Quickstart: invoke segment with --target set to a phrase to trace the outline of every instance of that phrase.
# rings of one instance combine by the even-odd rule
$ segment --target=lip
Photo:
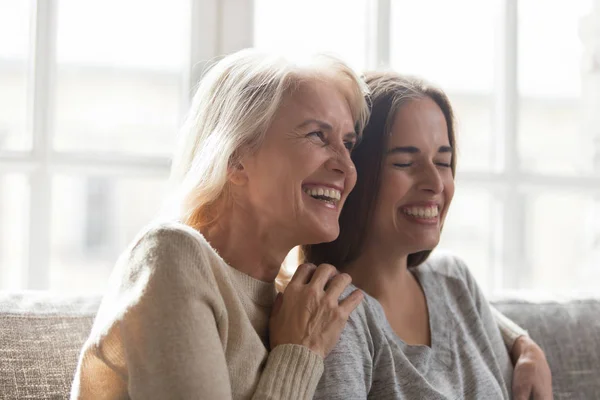
[[[306,196],[309,201],[317,202],[314,204],[318,204],[323,207],[331,211],[335,211],[335,212],[339,211],[339,202],[334,204],[327,203],[320,200],[318,200],[309,195],[305,192],[303,190],[303,195]]]
[[[344,187],[329,183],[322,183],[308,182],[302,184],[302,187],[326,187],[337,190],[343,195],[344,193]]]
[[[306,182],[301,185],[302,188],[322,187],[331,188],[329,189],[339,190],[341,199],[337,203],[333,204],[326,203],[322,201],[316,199],[306,193],[302,190],[303,195],[304,195],[311,201],[318,202],[318,204],[331,211],[339,212],[340,208],[340,203],[341,205],[344,198],[344,187],[336,185],[336,184],[320,182]]]
[[[401,209],[412,207],[437,207],[439,211],[443,208],[441,203],[433,201],[425,201],[423,202],[414,202],[402,205],[400,208]]]
[[[411,222],[420,224],[421,225],[428,225],[437,226],[440,221],[441,216],[442,206],[440,203],[433,201],[426,201],[422,202],[415,202],[409,203],[399,207],[400,212],[405,219]],[[409,215],[403,212],[403,210],[412,207],[437,207],[438,211],[438,215],[434,218],[422,218]]]

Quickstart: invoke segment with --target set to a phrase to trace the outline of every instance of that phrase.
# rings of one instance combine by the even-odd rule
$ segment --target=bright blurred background
[[[157,211],[165,194],[170,154],[193,90],[208,60],[247,46],[286,53],[327,51],[338,54],[358,70],[386,67],[421,76],[441,86],[451,97],[458,117],[459,165],[456,196],[447,221],[440,247],[463,257],[488,295],[509,290],[560,293],[597,292],[600,285],[600,0],[195,0],[0,0],[0,290],[49,289],[57,291],[102,292],[117,256]]]

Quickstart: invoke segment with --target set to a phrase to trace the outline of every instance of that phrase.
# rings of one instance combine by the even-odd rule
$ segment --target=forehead
[[[307,81],[300,83],[298,87],[292,92],[286,96],[278,113],[278,116],[287,118],[292,116],[296,119],[315,118],[321,119],[346,131],[354,131],[354,123],[348,102],[344,96],[334,83],[323,80],[318,81]]]
[[[394,117],[389,142],[391,146],[410,145],[421,147],[431,146],[436,147],[449,144],[448,128],[446,119],[442,111],[435,101],[428,96],[411,100],[401,106]]]

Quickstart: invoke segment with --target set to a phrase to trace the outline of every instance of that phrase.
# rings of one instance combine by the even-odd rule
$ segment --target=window
[[[265,7],[269,0],[256,0],[266,8],[257,7],[255,19],[256,45],[284,50],[300,44],[317,49],[330,46],[342,56],[365,68],[390,67],[402,73],[418,75],[439,85],[447,92],[454,106],[458,124],[458,160],[457,191],[444,228],[440,250],[450,250],[465,259],[484,290],[491,293],[505,290],[592,291],[600,281],[600,246],[598,216],[600,205],[600,58],[596,45],[600,11],[590,0],[566,2],[535,0],[496,0],[483,2],[476,0],[378,0],[322,6],[320,1],[310,7],[311,12],[292,24],[289,17],[289,3],[277,1],[278,7]],[[293,11],[298,16],[302,2],[294,2]],[[281,25],[269,24],[271,20],[286,21]],[[339,36],[349,26],[353,27],[349,33]],[[350,13],[339,13],[341,6]]]
[[[354,0],[247,0],[175,0],[82,2],[75,0],[0,0],[0,255],[0,289],[102,290],[118,255],[161,206],[175,136],[204,63],[222,54],[250,46],[287,53],[325,51],[336,53],[358,70],[389,67],[404,73],[420,75],[447,90],[458,116],[459,163],[456,198],[449,214],[440,246],[464,257],[486,292],[512,289],[565,291],[594,289],[600,281],[600,59],[597,44],[600,11],[597,1],[479,0]]]
[[[367,42],[367,20],[364,15],[367,9],[368,0],[354,0],[350,2],[343,0],[305,0],[301,1],[291,0],[254,0],[254,46],[261,49],[287,54],[301,53],[310,54],[317,52],[327,52],[335,54],[341,57],[357,70],[363,70],[366,66]]]
[[[189,67],[190,3],[185,0],[83,2],[72,0],[26,2],[13,0],[0,0],[0,180],[0,264],[0,289],[102,290],[118,255],[133,238],[136,232],[158,212],[168,174],[169,158],[179,124],[187,108],[189,85],[185,79]]]

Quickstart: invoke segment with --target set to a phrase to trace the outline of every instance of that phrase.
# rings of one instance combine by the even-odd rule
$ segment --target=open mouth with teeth
[[[403,213],[408,216],[421,219],[434,219],[438,218],[439,212],[438,206],[432,206],[422,207],[413,206],[409,207],[402,208]]]
[[[310,196],[316,199],[324,202],[328,204],[335,205],[340,201],[341,197],[341,192],[338,190],[326,187],[304,187],[302,190]]]

